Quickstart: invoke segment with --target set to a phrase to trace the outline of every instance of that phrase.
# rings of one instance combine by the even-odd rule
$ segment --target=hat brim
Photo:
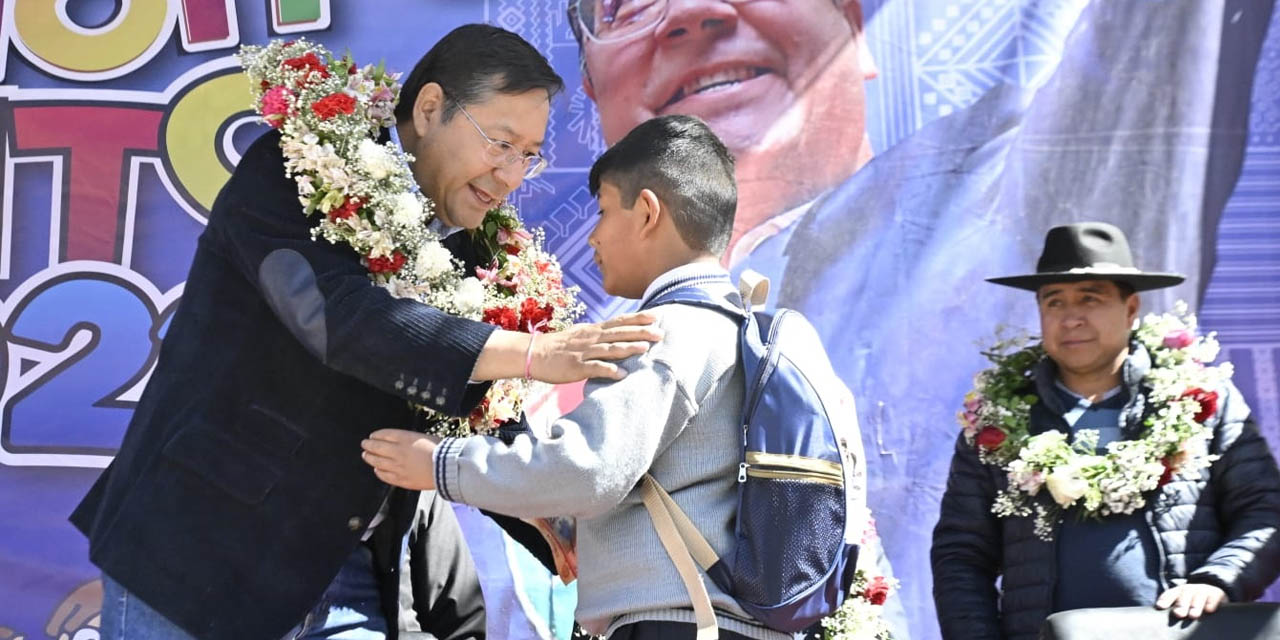
[[[1091,280],[1107,280],[1126,283],[1133,287],[1135,291],[1145,291],[1174,286],[1186,280],[1184,275],[1169,273],[1132,273],[1118,272],[1112,273],[1096,272],[1084,272],[1042,273],[992,278],[985,279],[989,282],[1034,292],[1044,285],[1055,283],[1077,282]]]

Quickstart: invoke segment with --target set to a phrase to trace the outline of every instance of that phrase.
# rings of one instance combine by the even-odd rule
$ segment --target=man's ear
[[[640,216],[640,227],[639,231],[641,236],[646,236],[656,231],[665,213],[662,208],[662,204],[655,192],[647,188],[641,190],[637,197],[636,205],[633,210]]]
[[[837,0],[837,4],[843,13],[852,31],[855,44],[857,48],[859,63],[864,79],[872,79],[878,77],[878,69],[868,45],[863,19],[862,8],[860,0]]]
[[[419,91],[414,103],[412,116],[415,133],[420,137],[426,135],[432,125],[439,121],[439,115],[443,112],[445,96],[442,87],[437,83],[431,82],[425,84]]]
[[[1141,307],[1141,302],[1139,294],[1135,292],[1126,300],[1126,308],[1127,316],[1130,326],[1137,329],[1139,312]]]

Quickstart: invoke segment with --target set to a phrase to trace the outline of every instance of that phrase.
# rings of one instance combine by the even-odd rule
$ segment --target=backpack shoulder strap
[[[690,598],[694,611],[697,628],[696,640],[716,640],[718,636],[718,626],[708,591],[693,561],[706,570],[719,561],[719,557],[683,511],[650,474],[645,474],[639,485],[645,506],[664,549],[673,562]]]
[[[736,320],[746,319],[747,312],[743,306],[741,296],[731,284],[728,278],[725,276],[692,278],[673,282],[657,292],[642,303],[641,309],[647,309],[667,304],[686,304],[716,310]]]

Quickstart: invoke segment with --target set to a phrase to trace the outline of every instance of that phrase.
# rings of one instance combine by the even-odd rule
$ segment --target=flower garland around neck
[[[1034,392],[1033,369],[1046,356],[1041,344],[1027,345],[1027,337],[999,341],[985,356],[995,365],[975,376],[975,388],[967,394],[958,418],[967,442],[975,447],[981,462],[1004,469],[1008,486],[997,495],[991,511],[999,517],[1027,517],[1035,514],[1035,534],[1048,542],[1068,508],[1076,507],[1084,518],[1132,513],[1145,507],[1148,494],[1174,478],[1194,479],[1218,457],[1207,452],[1213,430],[1205,423],[1217,413],[1218,389],[1232,378],[1232,364],[1211,365],[1220,350],[1213,334],[1203,337],[1196,336],[1196,320],[1179,301],[1173,314],[1147,315],[1133,335],[1135,340],[1147,350],[1152,362],[1141,383],[1146,399],[1142,433],[1138,439],[1114,441],[1098,451],[1098,430],[1080,429],[1071,442],[1065,433],[1052,429],[1036,435],[1029,434],[1031,406],[1039,400]],[[1034,499],[1046,488],[1052,501]]]
[[[456,316],[487,322],[508,330],[544,333],[566,329],[584,311],[575,287],[564,287],[559,262],[543,248],[543,233],[526,231],[512,206],[504,204],[488,212],[480,227],[470,232],[488,264],[469,275],[428,224],[434,217],[434,204],[418,190],[409,165],[414,158],[390,142],[377,143],[381,130],[395,125],[393,112],[399,93],[398,74],[387,72],[382,65],[358,67],[349,55],[336,59],[323,46],[301,39],[293,41],[274,41],[264,47],[242,46],[238,57],[251,82],[253,107],[265,123],[280,131],[286,174],[296,182],[302,214],[320,217],[311,237],[349,246],[359,257],[372,280],[393,296],[415,300]],[[400,379],[395,386],[429,417],[429,431],[442,435],[484,434],[518,418],[536,383],[526,380],[498,380],[468,419],[449,418],[433,409],[444,401],[414,379]]]

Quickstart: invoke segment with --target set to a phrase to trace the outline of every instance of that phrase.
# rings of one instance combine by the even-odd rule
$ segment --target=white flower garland
[[[559,262],[543,249],[543,234],[526,232],[513,208],[505,204],[489,212],[473,238],[491,253],[491,265],[470,276],[426,224],[434,218],[434,204],[418,190],[410,169],[412,157],[390,142],[379,144],[375,140],[383,128],[394,126],[393,110],[399,94],[398,74],[388,73],[381,65],[359,68],[348,56],[337,60],[323,47],[301,39],[287,42],[275,41],[264,47],[242,46],[238,57],[252,82],[253,106],[267,124],[280,130],[286,172],[298,185],[299,200],[306,215],[323,214],[312,233],[313,238],[349,245],[361,258],[374,281],[398,298],[410,298],[457,316],[488,322],[514,331],[547,332],[565,329],[583,312],[575,287],[564,287]],[[508,380],[495,383],[478,409],[467,419],[449,419],[435,413],[432,431],[444,435],[482,434],[518,417],[532,389],[530,381]],[[431,394],[412,379],[398,385],[422,410],[434,413]]]
[[[1031,405],[1038,401],[1032,387],[1032,370],[1045,354],[1040,344],[1023,348],[1024,340],[1001,341],[986,355],[996,366],[979,373],[958,417],[967,441],[976,448],[981,461],[1004,469],[1009,485],[997,495],[991,511],[1001,517],[1036,516],[1035,530],[1038,537],[1049,541],[1066,508],[1079,507],[1085,516],[1096,517],[1132,513],[1145,507],[1148,494],[1176,475],[1193,480],[1218,457],[1207,452],[1212,430],[1204,424],[1217,410],[1217,390],[1232,377],[1231,364],[1210,365],[1219,353],[1215,336],[1197,337],[1195,318],[1187,313],[1186,304],[1179,302],[1173,314],[1147,315],[1133,336],[1149,353],[1153,363],[1143,380],[1148,405],[1142,438],[1109,443],[1103,453],[1097,452],[1098,431],[1080,429],[1071,443],[1063,432],[1052,430],[1033,436],[1029,435]],[[1046,487],[1054,502],[1048,504],[1033,500]]]

